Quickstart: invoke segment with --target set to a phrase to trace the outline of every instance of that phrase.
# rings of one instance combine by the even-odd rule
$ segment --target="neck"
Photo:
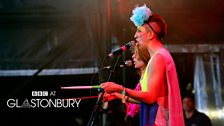
[[[145,71],[145,67],[141,67],[143,68],[140,68],[140,72],[141,76],[143,76]]]
[[[190,111],[186,111],[185,114],[186,118],[188,119],[192,117],[194,113],[194,110]]]
[[[156,53],[159,49],[163,48],[163,46],[161,42],[159,40],[155,39],[153,41],[148,43],[147,48],[148,46],[148,50],[151,56],[155,55],[153,54]]]

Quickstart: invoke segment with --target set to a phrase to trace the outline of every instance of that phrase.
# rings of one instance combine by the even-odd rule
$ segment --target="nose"
[[[135,52],[132,56],[133,60],[135,57]]]
[[[136,40],[137,36],[137,32],[136,31],[134,37]]]

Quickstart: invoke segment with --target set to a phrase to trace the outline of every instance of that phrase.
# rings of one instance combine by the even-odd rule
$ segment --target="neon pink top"
[[[140,105],[139,104],[131,103],[127,103],[126,117],[127,116],[133,117],[138,114],[139,114],[140,110]],[[137,91],[141,91],[141,87],[139,83],[138,83],[135,89],[133,90]]]
[[[184,126],[184,122],[182,105],[180,93],[178,78],[177,76],[175,64],[169,52],[164,48],[165,49],[160,49],[157,53],[163,56],[165,61],[165,65],[166,73],[165,71],[167,81],[168,89],[168,109],[166,109],[159,105],[157,101],[152,104],[148,104],[141,102],[140,103],[140,126]],[[150,88],[150,84],[149,86],[148,83],[147,79],[150,79],[147,75],[149,71],[146,69],[146,71],[141,82],[142,91],[147,91],[148,88]],[[150,60],[147,66],[147,68],[150,66]],[[153,57],[152,55],[151,60]]]

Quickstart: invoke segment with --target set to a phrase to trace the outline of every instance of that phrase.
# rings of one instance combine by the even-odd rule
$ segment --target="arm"
[[[137,91],[132,90],[124,87],[120,85],[118,85],[112,82],[107,82],[102,84],[102,88],[104,88],[105,92],[122,92],[123,89],[125,89],[126,94],[135,100],[143,102],[149,104],[151,104],[155,102],[158,96],[160,89],[160,88],[164,82],[165,68],[165,62],[162,55],[158,54],[156,54],[153,59],[151,63],[151,67],[147,70],[151,69],[150,70],[148,77],[149,77],[148,82],[148,86],[150,87],[147,92]]]
[[[125,96],[126,103],[127,102],[129,102],[139,104],[140,102],[128,96]],[[122,94],[118,93],[117,92],[117,97],[120,99],[122,99]]]
[[[122,99],[122,94],[116,92],[114,93],[108,93],[110,94],[106,93],[104,95],[103,100],[108,102],[116,99]],[[128,96],[125,96],[126,103],[127,102],[129,102],[139,104],[140,102]]]

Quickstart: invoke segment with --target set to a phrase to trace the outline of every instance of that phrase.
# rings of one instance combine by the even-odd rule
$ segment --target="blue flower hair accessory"
[[[137,27],[141,26],[145,23],[144,22],[148,20],[151,15],[152,17],[152,12],[144,3],[144,5],[140,7],[136,7],[132,12],[133,14],[130,19],[135,25]]]

